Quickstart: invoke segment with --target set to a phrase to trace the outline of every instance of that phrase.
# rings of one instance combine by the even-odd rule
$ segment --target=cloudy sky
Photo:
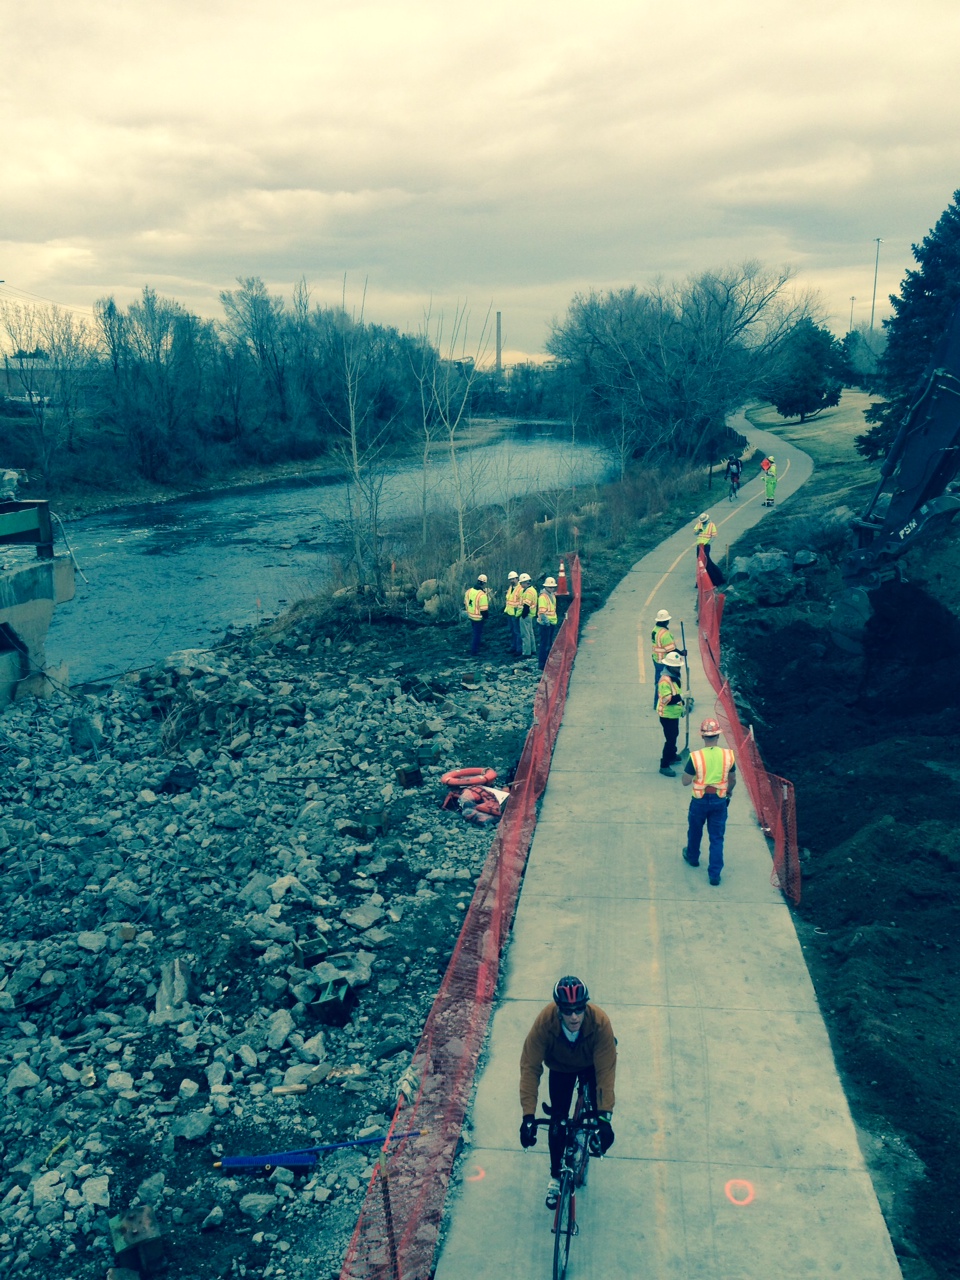
[[[318,301],[358,300],[366,281],[366,316],[414,331],[425,316],[467,307],[476,334],[488,309],[501,310],[507,358],[541,351],[551,323],[577,291],[674,278],[751,258],[796,269],[798,284],[820,290],[831,326],[840,334],[854,321],[870,320],[877,236],[881,238],[876,321],[911,263],[910,245],[925,236],[960,187],[960,3],[956,0],[556,0],[272,0],[52,0],[24,5],[8,0],[1,10],[0,295],[87,307],[106,293],[130,302],[147,283],[205,316],[219,315],[218,293],[241,276],[258,276],[286,295],[302,275]]]

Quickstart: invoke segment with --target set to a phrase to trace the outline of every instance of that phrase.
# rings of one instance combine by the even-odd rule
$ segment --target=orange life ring
[[[496,780],[498,774],[491,768],[469,767],[446,772],[441,778],[441,783],[450,787],[465,787],[475,785],[490,784]]]

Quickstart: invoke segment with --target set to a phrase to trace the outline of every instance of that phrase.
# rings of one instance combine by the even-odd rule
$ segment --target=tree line
[[[899,314],[922,289],[910,273],[889,330],[888,350],[862,327],[838,342],[823,324],[816,298],[791,291],[791,274],[749,262],[674,282],[577,294],[548,334],[548,362],[524,364],[497,374],[486,359],[486,325],[474,342],[467,342],[468,316],[460,311],[450,320],[428,316],[415,334],[367,321],[362,308],[314,303],[304,280],[287,301],[254,276],[221,293],[222,318],[206,320],[148,286],[125,308],[110,296],[97,302],[92,323],[62,308],[0,301],[6,399],[8,465],[21,465],[38,474],[46,490],[55,489],[59,475],[78,473],[80,452],[121,474],[180,484],[241,466],[334,457],[365,492],[364,506],[376,508],[377,470],[390,455],[455,441],[467,420],[478,415],[544,418],[561,421],[606,447],[622,476],[633,462],[689,464],[715,460],[730,444],[728,414],[750,397],[769,398],[784,416],[805,418],[836,403],[843,385],[860,384],[890,397],[874,411],[879,426],[862,447],[878,452],[903,397],[890,389],[915,371],[898,336],[910,328]],[[957,210],[949,210],[921,252],[948,276],[953,259],[939,247],[956,236]]]

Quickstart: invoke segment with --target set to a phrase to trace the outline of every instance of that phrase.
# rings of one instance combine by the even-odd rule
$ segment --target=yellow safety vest
[[[532,614],[537,610],[538,600],[538,593],[536,588],[532,585],[528,585],[523,591],[521,599],[521,614],[523,605],[529,606],[529,613]]]
[[[523,589],[518,582],[508,588],[505,599],[504,613],[513,617],[519,617],[521,612]]]
[[[542,590],[538,597],[538,622],[542,625],[556,625],[558,621],[556,607],[556,599],[547,592]]]
[[[698,522],[694,529],[697,536],[698,545],[705,545],[712,542],[717,535],[717,528],[714,522],[711,521],[705,525]]]
[[[664,627],[655,627],[652,632],[652,650],[654,662],[661,664],[666,653],[676,649],[675,641],[668,629]]]
[[[466,610],[471,621],[482,621],[482,612],[488,610],[488,597],[484,591],[475,587],[467,590],[464,597]]]
[[[671,705],[669,701],[674,695],[682,695],[682,689],[679,683],[675,682],[670,675],[664,672],[657,684],[658,700],[657,713],[660,718],[671,719],[678,719],[684,717],[686,707],[683,701],[676,704]]]
[[[727,748],[709,747],[691,752],[690,760],[694,767],[693,793],[695,798],[701,798],[709,787],[721,798],[727,795],[730,771],[734,764],[734,752]]]

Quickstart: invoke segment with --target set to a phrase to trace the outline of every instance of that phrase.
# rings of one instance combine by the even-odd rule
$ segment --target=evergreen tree
[[[933,229],[912,252],[919,269],[907,271],[899,295],[889,298],[895,314],[883,324],[887,332],[887,344],[879,363],[877,378],[870,393],[884,395],[884,400],[873,405],[865,416],[874,426],[856,440],[858,452],[873,460],[885,455],[911,402],[916,384],[923,373],[960,297],[960,193],[959,189]]]
[[[783,339],[766,382],[766,393],[781,417],[798,417],[802,422],[839,402],[846,370],[843,348],[827,329],[817,326],[810,318],[804,318],[795,325]]]

